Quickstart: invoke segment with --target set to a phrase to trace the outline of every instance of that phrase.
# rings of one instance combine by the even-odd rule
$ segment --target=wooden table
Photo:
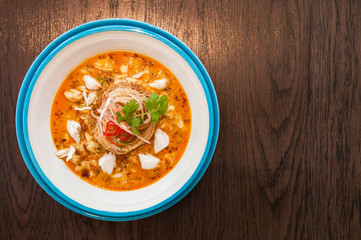
[[[54,1],[4,1],[0,1],[0,78],[1,129],[0,168],[1,177],[0,186],[0,235],[2,239],[221,239],[361,239],[361,3],[361,1],[252,1],[193,0],[177,1],[118,1],[114,0]],[[26,72],[38,54],[54,39],[68,30],[83,23],[103,18],[129,18],[148,22],[169,31],[190,47],[204,64],[212,79],[218,95],[221,120],[219,141],[213,160],[200,182],[184,199],[166,211],[145,219],[129,222],[108,222],[91,219],[72,212],[55,201],[36,183],[22,159],[15,134],[15,114],[17,95]]]

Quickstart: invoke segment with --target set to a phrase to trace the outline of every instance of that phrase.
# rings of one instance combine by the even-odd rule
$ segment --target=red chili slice
[[[106,128],[104,132],[103,133],[107,139],[109,141],[114,144],[118,146],[125,146],[125,144],[117,143],[111,140],[110,137],[117,135],[118,138],[122,141],[126,141],[131,137],[129,133],[128,133],[122,129],[112,121],[110,121],[106,124]]]
[[[119,139],[123,141],[125,141],[130,140],[128,139],[132,136],[130,134],[122,129],[121,130],[118,134]]]
[[[119,131],[120,128],[116,124],[111,121],[109,121],[106,126],[105,134],[104,135],[112,136],[116,135]]]

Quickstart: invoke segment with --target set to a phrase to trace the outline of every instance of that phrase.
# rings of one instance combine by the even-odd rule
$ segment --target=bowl
[[[210,162],[216,146],[219,129],[219,112],[216,94],[210,78],[205,68],[196,56],[185,44],[169,33],[155,26],[138,21],[123,19],[107,19],[84,24],[69,31],[59,37],[46,47],[33,63],[24,79],[18,98],[16,113],[16,124],[17,136],[21,152],[25,162],[32,175],[43,189],[57,201],[66,207],[76,212],[93,218],[114,221],[124,221],[138,219],[153,215],[162,211],[173,205],[185,196],[197,183],[204,173]],[[56,150],[51,136],[50,125],[50,113],[53,100],[60,85],[69,73],[84,60],[97,54],[117,50],[121,50],[135,52],[146,55],[160,62],[173,72],[180,82],[187,94],[191,108],[192,116],[192,126],[191,133],[187,148],[176,166],[166,175],[156,182],[146,187],[131,191],[112,191],[98,188],[85,182],[77,176],[60,160],[54,154]]]

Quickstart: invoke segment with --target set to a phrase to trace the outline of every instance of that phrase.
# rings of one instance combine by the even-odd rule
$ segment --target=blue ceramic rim
[[[184,54],[173,44],[162,37],[159,37],[148,32],[144,32],[140,29],[127,26],[114,26],[110,27],[107,26],[103,27],[98,27],[80,33],[70,38],[59,46],[47,56],[36,72],[29,86],[25,99],[23,118],[24,135],[26,140],[26,146],[30,156],[33,165],[40,176],[45,182],[51,188],[63,199],[78,209],[81,209],[86,212],[104,216],[116,216],[118,217],[138,215],[142,213],[151,211],[165,204],[175,198],[185,189],[187,188],[194,178],[196,176],[206,160],[206,157],[209,150],[214,126],[212,117],[210,117],[210,124],[209,135],[207,141],[207,145],[202,158],[196,170],[182,188],[169,198],[151,207],[142,210],[129,212],[114,212],[98,210],[87,207],[75,201],[68,197],[56,188],[46,176],[38,164],[32,150],[29,139],[27,122],[28,114],[28,109],[32,91],[36,83],[38,78],[43,70],[56,54],[69,44],[79,39],[96,33],[107,31],[128,31],[140,33],[150,36],[165,43],[179,53],[187,62],[192,68],[192,69],[196,74],[201,83],[207,99],[208,107],[210,116],[213,116],[213,109],[211,104],[209,101],[209,95],[208,88],[204,85],[204,81],[203,77],[190,59]]]
[[[17,135],[21,152],[30,171],[38,182],[48,194],[63,205],[81,214],[99,219],[116,221],[125,220],[133,220],[149,216],[160,212],[173,205],[186,195],[196,184],[202,176],[208,166],[215,149],[219,130],[219,112],[217,100],[213,86],[208,74],[201,63],[191,50],[176,38],[170,34],[152,25],[132,20],[122,19],[108,19],[88,23],[77,27],[67,32],[51,43],[38,57],[30,68],[21,87],[18,99],[16,114],[16,121]],[[165,43],[171,47],[177,46],[179,51],[184,51],[182,55],[187,57],[193,60],[196,67],[201,73],[202,77],[197,74],[200,80],[204,77],[202,85],[210,89],[210,96],[207,96],[207,101],[210,101],[209,105],[213,105],[214,109],[210,109],[210,115],[213,110],[214,132],[212,139],[209,139],[210,145],[208,152],[204,157],[205,161],[199,170],[197,175],[195,174],[188,180],[189,184],[188,187],[184,187],[171,197],[169,201],[164,203],[166,200],[152,207],[152,209],[144,209],[136,212],[122,213],[123,217],[118,213],[101,211],[94,213],[93,208],[87,213],[80,205],[80,209],[70,203],[65,201],[50,187],[45,183],[32,163],[28,161],[31,153],[27,152],[23,145],[29,145],[29,140],[25,138],[21,135],[22,131],[22,112],[24,99],[29,83],[34,77],[35,72],[39,70],[39,66],[44,66],[44,59],[49,57],[56,48],[79,33],[96,27],[103,26],[109,28],[119,26],[134,28],[139,27],[141,31],[146,32],[152,35],[156,34],[171,42],[175,46]]]

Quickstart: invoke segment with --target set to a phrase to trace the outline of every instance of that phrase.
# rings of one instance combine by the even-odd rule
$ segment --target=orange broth
[[[157,181],[171,171],[181,158],[187,146],[190,135],[191,125],[191,112],[186,93],[180,83],[170,70],[160,63],[153,59],[143,55],[131,52],[110,52],[97,55],[84,61],[69,74],[63,82],[57,92],[54,99],[51,112],[51,133],[57,150],[65,149],[73,145],[76,149],[76,156],[71,160],[67,162],[62,158],[65,164],[77,175],[85,181],[95,186],[109,190],[122,191],[138,189],[149,185]],[[113,172],[110,176],[102,170],[98,163],[99,158],[109,151],[99,145],[94,153],[87,150],[87,143],[84,136],[85,132],[90,133],[91,126],[87,125],[85,119],[89,117],[89,113],[74,110],[74,106],[83,107],[85,102],[81,100],[74,102],[70,101],[64,96],[64,92],[71,89],[84,90],[85,86],[83,75],[89,75],[98,80],[104,89],[96,91],[98,98],[107,86],[120,75],[124,75],[121,70],[122,66],[128,66],[126,76],[132,76],[142,71],[148,71],[136,80],[149,94],[155,92],[160,95],[165,94],[169,100],[169,105],[166,115],[162,116],[157,124],[156,129],[160,128],[168,135],[170,140],[168,146],[156,154],[154,150],[154,135],[150,140],[150,144],[144,144],[127,154],[116,156],[116,165]],[[153,155],[161,160],[156,168],[148,170],[142,169],[138,155],[139,153]],[[77,144],[67,131],[67,120],[75,120],[81,124],[81,143]],[[162,90],[149,87],[149,83],[165,77],[168,81],[166,88]],[[106,66],[106,68],[98,68],[93,66]]]

